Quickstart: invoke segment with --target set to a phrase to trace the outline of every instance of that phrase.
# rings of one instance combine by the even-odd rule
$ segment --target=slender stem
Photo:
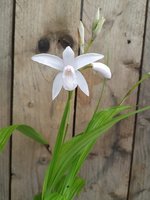
[[[96,107],[94,113],[96,113],[98,109],[102,99],[104,92],[105,85],[106,81],[106,79],[104,79],[102,84],[102,88],[100,96]]]
[[[96,114],[98,109],[104,93],[104,91],[106,80],[107,79],[104,79],[103,82],[101,93],[97,104],[91,119],[86,129],[85,131],[86,133],[89,128],[91,124],[90,123],[91,121],[92,123],[92,121],[95,116],[95,114]]]
[[[84,53],[87,53],[94,41],[92,38],[88,41],[87,45],[84,50]]]
[[[147,79],[150,78],[150,74],[148,73],[146,74],[137,82],[130,88],[123,98],[119,104],[120,105],[122,105],[130,95],[138,86],[140,84]]]
[[[54,155],[55,153],[55,152],[59,152],[59,150],[61,147],[65,139],[67,128],[67,124],[69,124],[70,107],[71,103],[72,91],[69,91],[68,93],[68,97],[66,105],[64,111],[63,115],[59,129],[57,136],[55,147],[54,150]]]
[[[67,133],[70,122],[71,106],[70,108],[69,109],[67,123],[66,121],[66,126],[64,131],[64,135],[63,142],[64,144]],[[71,102],[74,91],[69,91],[69,95],[68,93],[69,96],[68,97],[70,102],[70,106],[71,104]]]
[[[68,97],[67,101],[63,114],[60,125],[58,132],[56,141],[54,149],[54,152],[51,161],[47,170],[47,174],[46,174],[44,182],[42,195],[42,199],[44,199],[44,196],[48,186],[50,183],[49,184],[49,179],[50,179],[52,183],[52,181],[55,176],[55,171],[54,173],[55,168],[55,164],[56,166],[59,159],[59,153],[63,144],[65,140],[65,138],[67,131],[67,127],[69,123],[69,119],[71,107],[71,100],[73,92],[71,91],[68,92]]]
[[[150,74],[148,73],[146,74],[137,82],[131,87],[122,99],[118,105],[119,106],[121,106],[127,99],[138,86],[144,81],[149,78],[150,78]],[[111,111],[113,112],[110,114],[110,118],[114,113],[116,111]]]

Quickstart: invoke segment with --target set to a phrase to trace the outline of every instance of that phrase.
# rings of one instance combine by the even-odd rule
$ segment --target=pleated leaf
[[[34,200],[42,200],[41,194],[38,194],[34,196]]]
[[[142,111],[150,109],[150,106],[136,111],[130,112],[126,114],[122,114],[118,115],[121,111],[129,109],[129,107],[127,106],[118,106],[118,107],[107,109],[97,113],[90,123],[92,125],[88,127],[87,127],[85,132],[84,132],[78,136],[75,137],[68,142],[64,144],[62,149],[61,150],[60,156],[57,163],[57,166],[55,166],[55,170],[53,172],[53,178],[49,177],[48,184],[48,188],[49,192],[57,191],[57,186],[66,173],[69,177],[65,180],[68,180],[60,186],[61,188],[62,194],[65,194],[67,184],[71,187],[72,186],[74,182],[79,171],[83,163],[84,162],[95,143],[98,138],[105,132],[118,122],[131,116]],[[76,188],[73,188],[73,190],[77,190],[77,186]]]
[[[12,134],[15,130],[17,130],[21,132],[23,134],[31,138],[41,144],[45,145],[49,144],[48,143],[41,134],[31,127],[30,126],[21,124],[22,125],[13,125],[0,129],[0,150],[2,150]]]

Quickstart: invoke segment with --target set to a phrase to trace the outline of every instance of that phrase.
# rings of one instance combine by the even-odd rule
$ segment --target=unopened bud
[[[100,17],[100,9],[98,8],[95,18],[92,25],[92,38],[93,40],[97,37],[100,32],[105,21],[105,18],[104,17]]]
[[[80,49],[81,53],[84,53],[84,39],[85,41],[84,36],[84,26],[82,22],[83,21],[80,21],[79,30],[80,44]]]
[[[110,79],[111,79],[111,75],[112,77],[111,73],[110,68],[104,64],[103,63],[95,62],[96,63],[92,63],[92,65],[93,69],[103,75],[105,78]]]
[[[92,26],[92,30],[94,30],[95,29],[100,18],[100,9],[98,8],[97,12],[94,19]]]

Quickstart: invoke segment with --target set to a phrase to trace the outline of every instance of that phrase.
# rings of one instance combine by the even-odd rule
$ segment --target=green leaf
[[[111,119],[116,115],[122,112],[123,111],[127,110],[131,108],[131,106],[124,105],[121,105],[117,106],[111,107],[95,113],[93,117],[89,123],[85,131],[86,132],[88,132],[100,126],[107,121]]]
[[[76,195],[79,195],[80,191],[81,191],[85,184],[85,181],[81,178],[77,176],[76,178],[75,176],[73,183],[71,184],[67,183],[66,185],[66,181],[68,177],[68,175],[65,175],[60,181],[57,185],[56,187],[57,189],[57,193],[52,192],[52,193],[48,191],[47,192],[44,197],[44,200],[46,200],[50,198],[50,197],[54,195],[54,196],[56,195],[59,197],[57,197],[58,199],[65,198],[68,200],[72,200]],[[59,196],[58,195],[58,194],[62,194]],[[64,187],[64,188],[62,187],[63,185]]]
[[[48,143],[41,134],[31,127],[30,126],[21,124],[22,125],[13,125],[0,129],[0,150],[2,150],[12,134],[15,130],[21,131],[20,132],[36,141],[41,144],[47,145]]]
[[[109,108],[95,114],[96,115],[92,119],[89,126],[86,128],[85,132],[73,138],[68,142],[64,144],[59,156],[59,158],[56,167],[55,165],[55,170],[51,176],[50,175],[50,171],[49,170],[49,175],[48,188],[51,192],[56,190],[56,186],[59,182],[60,184],[61,179],[63,178],[64,174],[69,172],[68,181],[67,179],[67,184],[74,181],[74,176],[76,175],[80,168],[83,162],[86,158],[87,156],[87,152],[89,152],[93,146],[95,142],[95,140],[100,136],[100,132],[96,139],[93,134],[89,134],[93,132],[93,130],[97,128],[103,124],[107,121],[112,119],[113,116],[118,114],[119,113],[124,110],[129,109],[129,106],[115,106],[117,107]],[[86,139],[87,137],[91,137],[90,138],[87,143]]]
[[[58,172],[54,174],[53,175],[52,179],[49,179],[49,181],[48,190],[52,192],[57,190],[57,183],[58,185],[65,174],[68,174],[68,178],[66,182],[64,182],[66,183],[61,185],[63,193],[65,194],[66,186],[68,184],[72,185],[75,178],[88,154],[98,138],[105,132],[114,125],[118,122],[131,116],[142,111],[150,109],[150,106],[146,107],[142,109],[127,113],[128,114],[120,114],[119,116],[117,112],[125,110],[130,108],[128,106],[124,106],[124,109],[121,105],[117,107],[104,110],[106,111],[101,111],[101,113],[97,113],[97,115],[95,116],[102,116],[91,119],[94,120],[91,124],[93,123],[92,128],[86,129],[86,131],[78,136],[72,139],[68,142],[64,144],[59,157],[59,162],[57,162],[57,166],[55,166],[55,172]]]
[[[62,147],[60,150],[59,155],[57,159],[57,165],[55,165],[53,172],[48,169],[48,174],[47,172],[48,177],[47,182],[47,188],[46,192],[51,192],[49,193],[57,192],[62,194],[66,197],[67,194],[67,200],[71,200],[71,192],[74,191],[72,194],[77,194],[75,193],[79,190],[76,184],[74,184],[76,180],[77,176],[77,174],[79,171],[83,163],[91,150],[98,138],[99,137],[114,125],[118,122],[131,116],[142,111],[150,109],[150,107],[147,107],[133,112],[129,112],[126,114],[120,114],[122,111],[127,110],[131,108],[130,106],[123,106],[121,105],[135,89],[138,85],[148,78],[150,77],[150,74],[147,74],[132,87],[127,93],[122,100],[120,105],[115,107],[110,108],[103,110],[100,112],[94,112],[93,116],[89,124],[85,130],[84,132],[62,145]],[[71,188],[70,192],[68,192],[67,185]],[[61,180],[64,179],[63,181]]]
[[[65,197],[58,193],[50,193],[52,194],[45,195],[44,200],[69,200],[65,198]]]
[[[68,190],[62,192],[67,194],[65,195],[67,199],[67,200],[71,200],[76,196],[78,196],[85,184],[85,182],[82,178],[78,177],[75,177],[74,180],[71,185],[67,188]]]
[[[41,194],[38,194],[34,196],[34,200],[42,200],[42,198]]]
[[[147,73],[143,75],[141,79],[132,86],[125,95],[121,101],[120,104],[123,104],[124,102],[132,93],[140,84],[149,78],[150,78],[150,73]]]

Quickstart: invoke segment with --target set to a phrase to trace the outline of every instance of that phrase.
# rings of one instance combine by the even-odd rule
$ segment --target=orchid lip
[[[65,69],[64,67],[62,78],[63,76],[63,85],[64,89],[71,91],[75,89],[77,86],[77,82],[76,75],[75,71],[73,67],[69,65],[67,65],[66,67],[65,65]]]

